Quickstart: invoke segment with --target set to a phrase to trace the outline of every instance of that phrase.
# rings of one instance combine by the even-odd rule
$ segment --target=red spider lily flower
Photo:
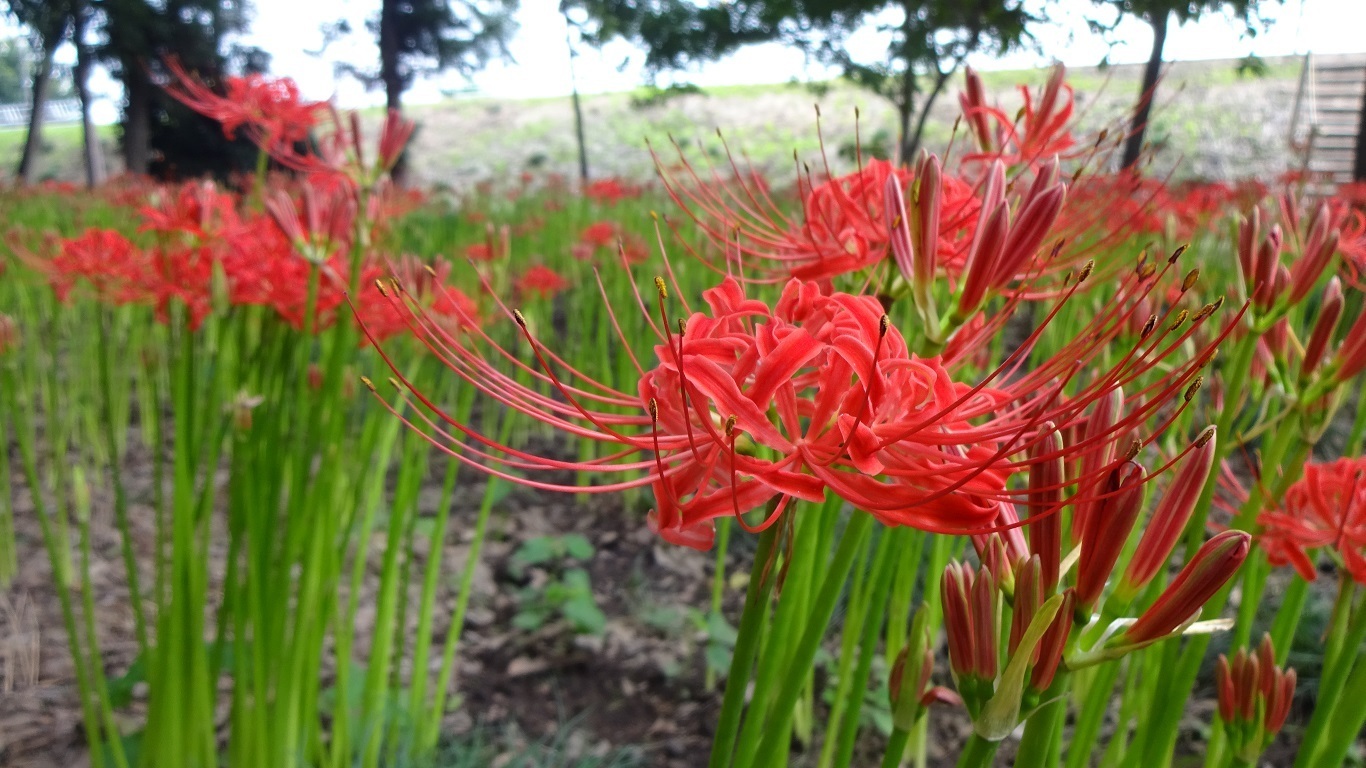
[[[747,296],[741,283],[731,277],[705,293],[706,311],[689,310],[677,334],[668,316],[665,282],[657,279],[658,321],[645,312],[659,340],[649,365],[631,356],[640,378],[633,393],[592,380],[541,346],[525,318],[501,305],[503,313],[517,323],[536,358],[534,366],[519,361],[480,331],[461,338],[423,319],[423,308],[393,290],[388,300],[411,308],[415,333],[451,370],[488,397],[576,438],[592,439],[612,449],[607,458],[577,463],[534,454],[495,441],[442,412],[398,375],[401,396],[415,405],[410,423],[455,458],[497,476],[546,490],[604,492],[651,485],[657,505],[651,524],[668,540],[701,548],[710,546],[714,518],[729,514],[754,531],[780,518],[789,499],[821,500],[829,490],[883,522],[935,531],[981,533],[1019,525],[1013,506],[1029,496],[1006,483],[1012,474],[1028,468],[1044,422],[1073,426],[1106,393],[1156,373],[1124,417],[1068,447],[1070,458],[1114,454],[1113,441],[1135,441],[1135,425],[1147,422],[1187,389],[1223,335],[1183,362],[1173,358],[1219,306],[1210,303],[1188,324],[1183,317],[1094,370],[1088,382],[1072,390],[1071,383],[1123,330],[1136,301],[1153,289],[1155,268],[1132,273],[1121,282],[1116,299],[1055,355],[1024,371],[1022,365],[1043,330],[1036,330],[999,368],[974,386],[955,380],[945,360],[912,355],[874,297],[825,292],[817,283],[790,281],[773,307]],[[1103,498],[1104,481],[1123,461],[1112,461],[1067,481],[1079,490],[1068,500],[1086,504]],[[522,475],[570,469],[617,478],[599,486],[580,488]],[[771,502],[768,518],[754,527],[741,515]],[[530,386],[500,371],[496,360],[511,364],[532,380]],[[1148,444],[1155,436],[1138,435],[1137,445]]]
[[[1204,605],[1240,568],[1250,549],[1251,536],[1244,531],[1226,530],[1206,541],[1148,609],[1116,638],[1118,645],[1132,648],[1141,647],[1169,636],[1194,620]]]
[[[1289,714],[1297,681],[1295,669],[1277,666],[1275,648],[1269,635],[1264,635],[1261,643],[1253,654],[1241,647],[1231,661],[1221,653],[1216,670],[1219,714],[1234,754],[1248,765],[1257,764],[1265,748],[1282,728]]]
[[[582,193],[584,197],[602,203],[614,205],[625,199],[639,197],[642,192],[641,188],[614,177],[592,181],[584,187]]]
[[[988,105],[980,76],[969,66],[965,71],[965,90],[960,96],[960,102],[967,125],[981,151],[966,158],[972,160],[1001,159],[1009,165],[1033,165],[1056,155],[1069,156],[1077,144],[1069,130],[1074,110],[1073,89],[1065,83],[1066,71],[1059,63],[1053,69],[1048,80],[1037,95],[1025,86],[1019,87],[1025,102],[1016,119],[1011,119],[998,107]]]
[[[543,299],[552,297],[568,287],[568,282],[552,269],[542,265],[535,265],[527,269],[516,281],[516,291],[521,296],[533,296]]]
[[[187,72],[176,59],[171,58],[164,62],[174,77],[167,89],[168,93],[196,112],[219,122],[226,137],[232,139],[239,129],[245,128],[251,141],[265,147],[299,142],[306,139],[311,128],[317,124],[320,113],[327,108],[326,102],[308,102],[303,100],[294,81],[288,78],[270,78],[260,75],[222,78],[220,93]]]
[[[1152,580],[1166,565],[1171,553],[1182,534],[1212,470],[1216,444],[1214,426],[1205,430],[1195,442],[1195,449],[1185,456],[1180,467],[1153,513],[1121,580],[1116,592],[1122,601],[1130,599]]]
[[[188,182],[174,190],[163,188],[154,193],[150,204],[139,207],[138,215],[143,219],[138,231],[186,235],[200,243],[223,235],[239,225],[235,196],[219,190],[213,182]]]
[[[786,215],[763,186],[756,183],[757,174],[739,175],[728,183],[717,176],[706,183],[684,159],[683,150],[675,145],[683,172],[681,179],[666,168],[656,155],[656,165],[670,195],[719,247],[731,254],[738,248],[741,261],[760,275],[759,281],[776,281],[792,277],[803,280],[824,281],[879,265],[891,255],[890,248],[898,211],[889,212],[885,193],[890,179],[895,179],[904,193],[913,181],[911,173],[884,160],[870,160],[854,172],[817,184],[799,180],[796,190],[804,214],[799,222]],[[951,274],[961,270],[969,232],[975,227],[979,205],[970,185],[946,173],[940,177],[938,238],[937,261]]]
[[[310,181],[301,186],[300,193],[302,216],[290,195],[280,189],[266,198],[265,209],[300,256],[312,262],[321,262],[335,254],[349,251],[358,209],[354,198],[347,189],[335,188],[329,191],[320,189]]]
[[[451,269],[450,263],[442,259],[430,265],[415,257],[405,256],[388,265],[394,281],[401,285],[411,300],[421,304],[429,317],[452,333],[479,322],[477,306],[475,302],[459,290],[447,285]],[[379,283],[368,281],[357,303],[357,316],[368,332],[368,339],[380,341],[410,330],[412,319],[411,313],[386,300]]]
[[[1273,565],[1291,565],[1305,580],[1315,580],[1316,570],[1310,551],[1330,547],[1338,553],[1348,573],[1359,583],[1366,583],[1366,458],[1342,458],[1327,464],[1310,464],[1305,467],[1303,477],[1288,489],[1279,510],[1263,513],[1257,520],[1264,530],[1260,542]]]
[[[102,300],[117,304],[141,302],[148,298],[152,267],[146,253],[116,230],[90,228],[75,238],[58,242],[58,250],[46,264],[35,262],[35,266],[44,271],[58,300],[64,302],[68,300],[78,281],[86,281]]]
[[[472,261],[481,262],[491,262],[496,258],[495,251],[491,244],[487,243],[477,243],[466,246],[465,253],[466,258]]]
[[[618,229],[615,223],[608,221],[597,221],[585,228],[580,235],[579,242],[596,248],[609,248],[618,240]]]

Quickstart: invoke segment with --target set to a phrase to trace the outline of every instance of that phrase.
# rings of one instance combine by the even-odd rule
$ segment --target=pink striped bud
[[[1025,200],[1006,240],[1005,247],[992,281],[993,286],[1004,286],[1030,265],[1059,215],[1066,197],[1066,185],[1057,184]]]
[[[982,152],[992,152],[996,147],[987,114],[988,107],[983,84],[979,75],[972,67],[965,67],[965,90],[960,96],[960,104],[970,130]]]
[[[1240,221],[1237,246],[1237,252],[1240,268],[1247,294],[1250,298],[1255,292],[1258,267],[1257,260],[1257,250],[1260,240],[1260,208],[1254,207],[1247,216]]]
[[[1061,506],[1064,478],[1063,445],[1061,435],[1052,422],[1047,422],[1040,427],[1041,436],[1030,449],[1029,491],[1028,496],[1029,516],[1032,522],[1027,528],[1030,550],[1040,558],[1042,581],[1046,593],[1051,594],[1058,584],[1061,558]]]
[[[950,563],[941,582],[941,595],[943,602],[944,624],[952,671],[959,682],[959,690],[970,703],[975,700],[974,685],[986,681],[988,696],[991,682],[996,676],[998,666],[997,653],[997,598],[995,581],[985,566],[976,572],[966,563]]]
[[[885,220],[888,224],[890,245],[894,260],[903,278],[909,283],[913,283],[915,267],[910,225],[900,180],[895,173],[889,175],[884,186]]]
[[[1151,607],[1119,636],[1124,645],[1140,646],[1164,638],[1195,618],[1203,606],[1238,570],[1246,558],[1250,549],[1251,535],[1243,531],[1226,530],[1206,541]]]
[[[1112,472],[1105,488],[1105,495],[1091,509],[1092,519],[1086,524],[1082,539],[1077,579],[1077,603],[1088,612],[1095,606],[1132,530],[1142,503],[1144,475],[1142,468],[1134,462],[1127,462]]]
[[[1274,303],[1275,281],[1280,261],[1282,235],[1280,225],[1273,225],[1267,236],[1258,247],[1256,261],[1257,269],[1253,287],[1252,297],[1259,307],[1268,308]]]
[[[1326,203],[1321,203],[1314,216],[1303,250],[1292,271],[1288,298],[1289,304],[1296,305],[1307,296],[1326,270],[1338,248],[1340,232],[1331,228],[1331,218]]]
[[[1334,365],[1336,369],[1335,377],[1337,381],[1344,382],[1349,380],[1366,369],[1366,310],[1363,310],[1348,331],[1334,358]]]
[[[1219,713],[1233,753],[1248,765],[1257,764],[1265,748],[1283,727],[1291,706],[1297,678],[1295,670],[1288,668],[1281,670],[1275,659],[1275,650],[1269,635],[1264,635],[1262,642],[1253,655],[1241,648],[1231,661],[1221,653],[1216,669]]]
[[[914,278],[914,283],[919,290],[927,290],[933,283],[937,259],[940,219],[942,204],[942,175],[939,161],[935,156],[926,154],[918,165],[913,191],[915,214],[912,221]]]
[[[1063,593],[1063,601],[1048,630],[1040,641],[1034,666],[1031,672],[1030,686],[1037,691],[1044,691],[1051,685],[1061,662],[1073,622],[1073,613],[1075,605],[1075,592],[1070,589]]]
[[[1005,202],[998,202],[993,210],[983,206],[983,216],[979,219],[976,232],[965,264],[963,288],[959,296],[958,311],[961,316],[968,316],[975,312],[990,290],[997,285],[995,278],[1010,229],[1009,207]]]
[[[1314,372],[1321,362],[1328,345],[1332,340],[1342,314],[1344,299],[1339,278],[1335,275],[1329,282],[1324,292],[1318,315],[1305,348],[1304,358],[1301,367],[1301,375],[1305,376]]]
[[[1181,536],[1208,479],[1212,469],[1216,445],[1215,427],[1210,426],[1197,438],[1194,449],[1184,457],[1180,467],[1146,527],[1117,591],[1126,601],[1147,585],[1166,564],[1176,543]]]
[[[1115,387],[1098,400],[1085,426],[1081,441],[1072,441],[1072,445],[1084,444],[1085,448],[1081,453],[1081,465],[1079,477],[1083,484],[1079,486],[1078,493],[1084,497],[1080,503],[1074,505],[1072,524],[1072,542],[1080,542],[1086,537],[1085,528],[1089,525],[1096,502],[1088,499],[1097,495],[1105,476],[1102,471],[1113,461],[1117,440],[1113,433],[1124,406],[1123,388]]]

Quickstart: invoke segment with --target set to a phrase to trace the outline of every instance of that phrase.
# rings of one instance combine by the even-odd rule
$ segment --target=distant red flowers
[[[1340,556],[1344,568],[1356,582],[1366,584],[1366,457],[1358,458],[1343,458],[1327,464],[1310,464],[1305,467],[1303,478],[1290,487],[1279,509],[1261,514],[1258,521],[1264,530],[1261,543],[1273,565],[1291,565],[1301,577],[1312,581],[1316,576],[1314,552],[1326,548]]]
[[[525,297],[535,297],[543,299],[552,297],[568,287],[568,282],[552,269],[543,265],[534,265],[523,272],[516,280],[516,288],[519,295]]]
[[[167,87],[173,96],[197,112],[218,121],[226,137],[233,138],[239,129],[247,128],[252,141],[267,147],[304,140],[327,108],[326,102],[311,102],[303,99],[294,81],[288,78],[272,78],[257,74],[223,77],[217,90],[186,71],[177,60],[171,59],[165,63],[175,79]]]

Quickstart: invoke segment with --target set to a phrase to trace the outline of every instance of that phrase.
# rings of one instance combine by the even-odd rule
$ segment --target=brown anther
[[[1138,273],[1141,280],[1146,280],[1152,277],[1156,271],[1156,266],[1150,263],[1143,264]]]
[[[1194,286],[1199,277],[1200,272],[1198,268],[1191,270],[1186,276],[1182,282],[1181,289],[1183,292],[1188,291]]]
[[[1177,330],[1186,320],[1188,316],[1188,311],[1183,309],[1178,314],[1173,322],[1169,326],[1167,330],[1170,332]]]
[[[366,376],[361,376],[360,379],[365,386],[372,392],[376,392],[376,388],[371,379]]]
[[[648,409],[651,416],[652,422],[657,422],[658,418],[658,406],[655,398],[650,398],[648,405]]]
[[[388,380],[391,386],[392,386],[396,389],[403,389],[402,385],[396,378],[391,376]]]
[[[1175,250],[1168,259],[1169,264],[1174,264],[1187,249],[1189,244],[1184,244],[1175,249]]]
[[[879,332],[880,338],[887,335],[889,328],[890,320],[888,315],[884,314],[880,316],[879,327]]]
[[[666,285],[662,277],[654,277],[654,283],[657,291],[660,298],[667,298],[668,296]]]
[[[1158,319],[1156,314],[1151,314],[1145,323],[1140,333],[1140,340],[1146,339],[1152,332],[1155,328]]]
[[[1148,260],[1148,253],[1145,249],[1140,255],[1135,266],[1135,271],[1140,272]]]
[[[1142,451],[1142,443],[1139,439],[1134,439],[1127,448],[1124,460],[1126,462],[1131,461]]]
[[[730,415],[725,422],[725,433],[727,437],[733,437],[737,422],[737,417],[734,415]]]
[[[1195,316],[1194,321],[1199,322],[1217,310],[1222,303],[1222,297],[1214,303],[1210,303],[1205,305],[1199,310]]]
[[[383,297],[388,298],[388,293],[381,278],[375,280],[375,285],[377,289]]]
[[[1201,388],[1203,384],[1203,376],[1197,376],[1188,387],[1185,392],[1183,397],[1185,402],[1188,403],[1192,400]]]
[[[514,319],[518,324],[521,327],[525,330],[527,329],[527,323],[525,318],[519,309],[514,309],[513,312]]]
[[[1082,269],[1077,279],[1077,283],[1080,284],[1089,278],[1094,268],[1094,260],[1089,260]]]
[[[1198,449],[1207,444],[1216,435],[1216,427],[1211,425],[1201,432],[1201,433],[1194,442],[1194,448]]]

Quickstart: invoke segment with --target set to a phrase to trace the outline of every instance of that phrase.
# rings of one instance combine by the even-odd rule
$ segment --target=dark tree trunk
[[[1366,180],[1366,90],[1364,88],[1357,132],[1353,170],[1353,179],[1358,182]]]
[[[387,109],[394,112],[402,112],[402,97],[405,85],[400,69],[398,30],[398,0],[383,0],[381,7],[379,31],[380,75],[385,92]],[[407,174],[407,152],[398,158],[391,172],[391,178],[397,183],[402,183]]]
[[[574,117],[574,123],[578,154],[580,180],[582,184],[588,184],[589,176],[581,101],[577,86],[574,64],[574,60],[577,55],[572,42],[570,29],[567,25],[566,36],[566,42],[569,53],[569,72],[571,80],[571,100]],[[568,26],[569,18],[566,13],[565,19]]]
[[[141,62],[137,60],[124,60],[122,64],[126,97],[126,108],[124,124],[123,147],[126,172],[135,175],[146,175],[150,166],[150,124],[152,108],[152,83]]]
[[[936,81],[934,87],[921,104],[915,130],[909,144],[909,155],[903,155],[904,158],[909,158],[918,152],[923,136],[923,132],[927,122],[932,106],[942,92],[943,88],[956,69],[956,65],[947,72],[939,72],[936,76]]]
[[[896,107],[898,111],[899,143],[898,147],[899,161],[902,165],[907,165],[912,162],[914,153],[918,147],[918,135],[912,136],[911,125],[912,117],[915,111],[915,103],[916,87],[915,75],[908,64],[907,69],[902,78],[901,91],[897,99]]]
[[[104,175],[101,150],[98,133],[91,116],[91,98],[88,83],[92,62],[91,52],[85,40],[85,33],[91,17],[91,8],[82,2],[74,10],[73,40],[76,47],[77,59],[73,74],[77,93],[81,105],[83,138],[87,185],[92,188],[102,181]]]
[[[47,102],[55,52],[65,31],[64,29],[54,40],[44,41],[42,58],[33,76],[31,107],[28,129],[16,175],[21,184],[32,184],[37,172],[38,157],[42,150],[41,136]]]
[[[1159,12],[1154,17],[1147,19],[1153,28],[1154,36],[1150,58],[1145,69],[1138,102],[1134,114],[1129,136],[1126,141],[1122,161],[1122,168],[1131,168],[1137,161],[1141,153],[1144,137],[1150,114],[1155,90],[1161,70],[1163,50],[1168,29],[1169,13]]]

